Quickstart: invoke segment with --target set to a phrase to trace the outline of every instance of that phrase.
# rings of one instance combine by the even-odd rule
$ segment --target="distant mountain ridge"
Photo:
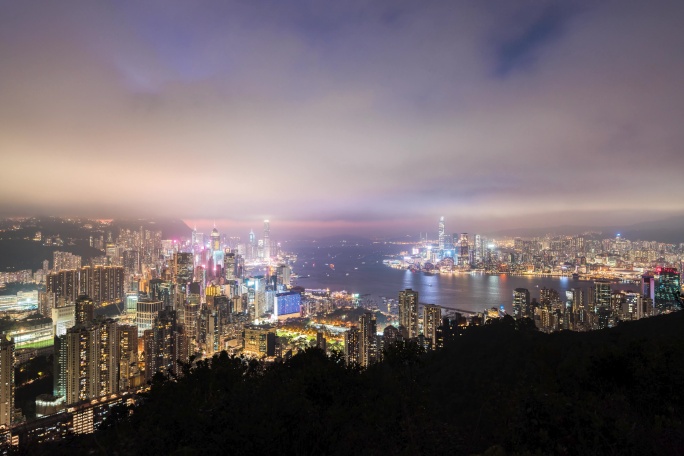
[[[547,234],[564,235],[576,235],[588,232],[600,232],[606,237],[615,237],[618,233],[624,238],[632,240],[653,241],[677,244],[684,242],[684,214],[656,221],[640,222],[632,225],[612,226],[566,225],[552,227],[532,228],[522,228],[496,231],[488,233],[488,236],[509,236],[532,237],[543,236]]]

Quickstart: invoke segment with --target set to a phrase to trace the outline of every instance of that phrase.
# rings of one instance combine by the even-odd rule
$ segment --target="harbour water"
[[[565,277],[508,275],[504,274],[496,275],[480,273],[441,274],[427,275],[423,273],[391,268],[383,264],[383,260],[407,247],[392,244],[348,245],[303,242],[290,244],[287,248],[299,256],[292,270],[300,277],[296,279],[296,284],[308,289],[327,289],[360,294],[364,299],[381,304],[383,297],[397,299],[399,291],[408,288],[419,291],[419,302],[435,304],[448,308],[477,312],[503,305],[508,313],[512,313],[512,293],[515,288],[528,288],[531,298],[539,299],[539,290],[544,287],[556,289],[565,300],[565,291],[578,287],[587,288],[593,286],[593,282]],[[636,290],[638,286],[631,284],[614,284],[613,289]]]

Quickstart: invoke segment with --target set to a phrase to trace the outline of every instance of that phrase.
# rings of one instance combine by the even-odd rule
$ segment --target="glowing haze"
[[[435,229],[437,216],[446,215],[450,229],[466,231],[534,225],[632,223],[684,212],[684,129],[681,125],[684,118],[684,3],[676,1],[564,2],[326,1],[7,1],[0,3],[0,151],[4,176],[0,181],[0,216],[67,215],[95,217],[172,216],[207,225],[215,220],[223,231],[251,226],[258,230],[264,217],[287,232],[381,234]]]

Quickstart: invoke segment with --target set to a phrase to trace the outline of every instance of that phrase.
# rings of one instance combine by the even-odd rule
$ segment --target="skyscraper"
[[[270,229],[270,224],[269,220],[264,220],[263,239],[264,258],[267,260],[271,258]]]
[[[77,325],[90,324],[94,319],[94,304],[92,300],[86,295],[80,295],[76,301],[75,306],[75,324]]]
[[[398,305],[399,315],[399,323],[404,328],[405,334],[402,335],[406,338],[413,338],[418,336],[418,292],[411,289],[407,289],[399,292],[399,301]]]
[[[678,309],[681,308],[680,293],[680,277],[677,268],[662,268],[657,268],[658,278],[655,290],[655,307],[661,311]]]
[[[376,336],[377,330],[376,319],[372,312],[365,312],[359,319],[360,326],[359,343],[359,362],[362,366],[366,367],[374,363],[377,358],[377,340]]]
[[[530,310],[530,294],[528,289],[524,288],[516,288],[513,292],[513,315],[515,319],[527,317],[532,317]]]
[[[360,364],[360,335],[358,327],[353,326],[344,333],[344,351],[345,361],[347,365]]]
[[[611,288],[610,281],[606,280],[596,280],[594,284],[594,312],[599,314],[599,309],[610,309],[611,303],[611,295],[612,293]]]
[[[469,244],[468,233],[462,233],[459,235],[458,252],[458,265],[462,267],[466,267],[470,265]]]
[[[441,216],[439,221],[438,228],[438,237],[439,249],[442,250],[445,248],[445,223],[444,216]]]
[[[14,340],[2,336],[0,339],[0,426],[9,427],[12,423],[12,418],[14,414],[14,399],[15,387],[14,378],[15,356],[15,349]]]
[[[173,270],[173,276],[175,283],[181,285],[182,291],[186,291],[187,284],[193,280],[194,270],[194,259],[192,253],[179,253],[174,253]]]
[[[441,307],[431,304],[426,304],[423,309],[423,333],[426,340],[430,345],[433,350],[437,348],[438,333],[438,329],[442,322],[441,318]]]

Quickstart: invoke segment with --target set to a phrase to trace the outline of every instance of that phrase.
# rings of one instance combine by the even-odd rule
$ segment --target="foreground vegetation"
[[[178,381],[154,384],[145,402],[128,419],[126,410],[119,410],[105,431],[42,448],[45,454],[294,454],[313,455],[336,454],[564,454],[682,454],[684,450],[684,312],[625,324],[615,329],[584,333],[541,334],[526,326],[518,326],[509,318],[495,324],[467,331],[447,348],[424,355],[412,344],[389,352],[385,361],[364,371],[346,368],[339,357],[327,358],[320,350],[310,349],[287,362],[265,368],[222,354],[202,363]]]

